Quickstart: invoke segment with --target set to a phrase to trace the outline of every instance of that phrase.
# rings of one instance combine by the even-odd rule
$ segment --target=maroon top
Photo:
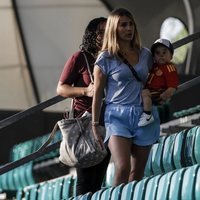
[[[90,83],[91,81],[84,55],[83,56],[83,52],[79,51],[75,53],[67,60],[62,73],[60,77],[59,81],[65,84],[72,85],[76,87],[87,87]],[[74,98],[74,109],[80,111],[84,111],[90,108],[89,110],[91,113],[92,98],[90,97],[84,96],[80,96],[82,97],[78,97]],[[85,52],[88,62],[90,66],[91,73],[93,74],[94,63],[95,61],[94,57],[88,53]]]

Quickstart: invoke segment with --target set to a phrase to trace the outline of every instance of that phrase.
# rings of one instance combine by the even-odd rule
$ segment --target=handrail
[[[1,129],[17,121],[34,113],[38,111],[40,111],[65,99],[65,98],[60,96],[56,96],[54,97],[41,103],[26,110],[18,113],[12,116],[0,121],[0,129]],[[2,167],[0,169],[0,175],[13,169],[34,159],[59,147],[59,145],[61,141],[59,141],[55,143],[47,146],[46,148],[39,151],[34,152],[20,159],[13,162],[8,163]],[[200,38],[200,32],[197,32],[182,39],[174,43],[173,44],[174,48],[177,48],[188,43]],[[176,93],[182,92],[183,91],[199,83],[200,83],[200,77],[195,78],[180,85],[179,85],[178,89]]]
[[[0,168],[0,175],[9,171],[22,165],[43,155],[46,153],[48,153],[53,150],[57,149],[60,145],[61,141],[59,141],[54,143],[50,145],[49,145],[45,148],[40,151],[36,151],[24,157],[12,162],[10,162],[6,164]]]
[[[10,125],[17,121],[26,117],[38,111],[40,111],[44,109],[61,101],[65,99],[67,99],[61,96],[56,96],[43,102],[24,111],[22,111],[11,116],[7,118],[0,121],[0,129],[1,129]]]
[[[177,41],[172,44],[174,48],[175,49],[180,47],[181,46],[186,45],[186,44],[191,42],[200,38],[200,32],[196,32],[196,33],[190,35],[184,38]]]
[[[190,80],[179,85],[177,90],[175,94],[179,93],[192,87],[198,84],[200,84],[200,76],[199,76],[197,77],[196,77]]]

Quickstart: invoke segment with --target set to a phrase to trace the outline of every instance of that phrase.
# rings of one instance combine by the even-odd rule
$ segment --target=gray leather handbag
[[[79,118],[63,119],[59,121],[57,123],[61,131],[63,137],[62,140],[60,147],[60,153],[59,160],[63,163],[69,166],[74,167],[79,167],[84,168],[88,167],[93,166],[99,163],[104,159],[107,154],[107,151],[105,146],[103,150],[100,148],[95,139],[92,130],[92,125],[91,120],[92,120],[91,116],[86,116]],[[98,126],[101,130],[103,137],[105,134],[105,128],[102,126]]]

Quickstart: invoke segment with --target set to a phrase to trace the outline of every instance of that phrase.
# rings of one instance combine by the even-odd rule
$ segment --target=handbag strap
[[[136,79],[138,82],[142,82],[136,71],[133,66],[129,63],[127,59],[123,57],[123,55],[119,52],[118,54],[119,56],[123,61],[129,68],[131,71],[133,75]]]
[[[90,65],[89,65],[87,57],[84,52],[83,53],[86,63],[89,74],[90,78],[92,83],[94,83],[93,77],[90,69]]]
[[[48,137],[44,144],[42,144],[42,146],[36,151],[38,152],[43,151],[50,143],[53,139],[55,135],[58,125],[57,122],[54,126],[54,127],[52,131]]]
[[[83,54],[86,62],[86,64],[90,78],[91,82],[94,83],[94,81],[91,70],[90,71],[90,67],[86,54],[82,51]],[[74,99],[73,97],[71,102],[69,116],[67,117],[72,118],[74,117]],[[90,107],[86,109],[83,113],[79,114],[77,117],[79,117],[86,111],[90,109],[91,107],[90,105]]]

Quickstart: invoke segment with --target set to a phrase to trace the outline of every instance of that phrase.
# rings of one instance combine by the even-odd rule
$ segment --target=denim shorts
[[[138,124],[141,115],[143,111],[143,107],[139,106],[134,106],[120,105],[110,104],[106,106],[105,114],[105,118],[106,136],[104,142],[107,143],[111,135],[119,136],[128,138],[132,138],[132,142],[137,145],[141,146],[145,146],[154,144],[158,139],[160,134],[160,121],[158,112],[156,107],[154,106],[153,105],[152,112],[152,113],[154,117],[154,121],[151,123],[143,127],[139,127]]]

